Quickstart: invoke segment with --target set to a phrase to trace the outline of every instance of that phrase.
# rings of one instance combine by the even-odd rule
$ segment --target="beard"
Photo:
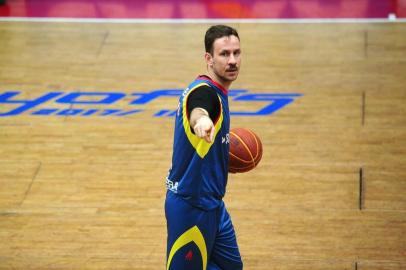
[[[219,72],[218,70],[214,69],[213,70],[217,77],[220,79],[225,82],[231,82],[237,79],[239,73],[239,69],[236,67],[229,67],[231,68],[227,68],[224,72]]]

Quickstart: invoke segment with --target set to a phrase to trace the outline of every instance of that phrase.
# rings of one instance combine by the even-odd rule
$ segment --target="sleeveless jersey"
[[[229,131],[230,123],[227,90],[206,76],[200,76],[185,89],[179,99],[178,109],[175,120],[172,165],[169,171],[166,181],[166,185],[168,190],[177,194],[194,206],[207,210],[213,209],[219,206],[225,193],[228,174],[229,146]],[[189,113],[186,108],[188,96],[199,87],[204,85],[209,86],[212,90],[216,92],[220,102],[220,111],[218,119],[214,121],[215,129],[214,142],[208,143],[194,134],[189,122]]]

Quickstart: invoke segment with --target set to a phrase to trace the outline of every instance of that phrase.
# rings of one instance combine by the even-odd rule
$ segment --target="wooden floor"
[[[275,114],[259,117],[232,116],[232,127],[248,127],[261,137],[264,147],[263,158],[258,168],[248,173],[230,176],[227,194],[225,200],[233,219],[246,270],[287,269],[340,269],[383,270],[406,269],[406,24],[377,24],[234,24],[240,33],[243,51],[243,66],[239,78],[232,87],[236,89],[248,89],[254,93],[303,93],[301,97]],[[165,269],[166,226],[163,209],[165,192],[164,181],[170,163],[173,126],[173,118],[152,116],[158,109],[178,106],[175,97],[158,98],[143,108],[147,111],[126,117],[90,117],[35,116],[28,112],[17,116],[0,117],[0,269]],[[205,72],[202,40],[207,24],[104,24],[0,22],[0,93],[7,91],[23,91],[17,99],[33,99],[52,91],[148,92],[155,89],[183,88],[197,75]],[[231,110],[241,110],[258,104],[231,101]],[[0,104],[0,112],[10,111],[16,104]],[[126,102],[117,103],[124,108],[132,108],[127,103],[134,98],[126,98]]]

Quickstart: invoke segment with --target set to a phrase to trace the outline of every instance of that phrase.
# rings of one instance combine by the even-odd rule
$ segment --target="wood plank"
[[[405,171],[399,170],[388,170],[372,168],[373,169],[366,169],[365,174],[365,207],[368,209],[397,210],[406,211],[406,199],[404,195],[406,194],[406,175]]]
[[[27,192],[28,192],[40,166],[39,162],[32,161],[30,162],[21,162],[17,163],[5,162],[1,164],[0,177],[0,213],[10,208],[17,207],[22,204],[26,197]]]
[[[126,97],[111,106],[64,104],[50,101],[36,108],[91,108],[144,109],[142,113],[124,117],[100,117],[33,116],[32,109],[18,116],[0,117],[0,269],[157,269],[165,266],[166,225],[163,209],[165,193],[164,180],[171,161],[173,122],[171,117],[153,117],[161,109],[176,109],[177,97],[162,97],[146,105],[131,105],[133,92],[148,92],[158,89],[181,89],[198,74],[205,73],[202,38],[208,24],[119,24],[20,23],[4,22],[0,25],[2,48],[0,52],[0,91],[23,91],[16,99],[35,99],[51,91],[114,92],[127,93]],[[405,269],[405,173],[406,166],[405,59],[406,29],[402,23],[385,24],[239,24],[244,59],[240,77],[232,86],[236,89],[247,89],[251,93],[297,93],[304,94],[287,106],[271,115],[259,117],[232,117],[232,127],[246,127],[255,131],[261,138],[264,148],[263,158],[257,169],[245,174],[230,175],[226,203],[233,219],[246,269],[355,269],[355,262],[358,269]],[[237,101],[230,97],[231,111],[256,111],[270,102]],[[359,210],[359,168],[364,170],[363,210]],[[15,108],[17,104],[1,104],[0,113]],[[40,163],[42,169],[31,182]]]

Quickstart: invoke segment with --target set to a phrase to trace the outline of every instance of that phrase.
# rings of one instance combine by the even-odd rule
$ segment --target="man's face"
[[[213,44],[213,55],[208,57],[208,63],[217,77],[224,82],[231,82],[237,79],[240,67],[241,61],[241,52],[239,39],[236,36],[232,35],[230,36],[226,36],[215,40]]]

